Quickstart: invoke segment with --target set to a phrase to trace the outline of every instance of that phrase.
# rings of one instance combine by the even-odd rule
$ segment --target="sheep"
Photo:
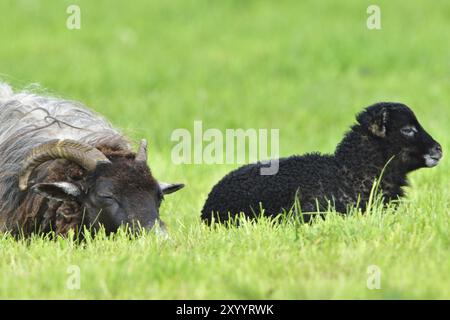
[[[260,169],[267,164],[259,163],[246,165],[228,174],[214,186],[208,196],[201,213],[202,220],[209,224],[216,222],[226,222],[242,213],[252,219],[261,215],[262,208],[265,216],[273,217],[283,212],[292,210],[295,203],[299,204],[305,222],[310,221],[313,212],[323,212],[332,207],[339,213],[346,213],[350,207],[358,207],[365,211],[375,180],[383,173],[379,187],[385,204],[404,196],[403,187],[407,185],[407,174],[422,167],[433,167],[438,164],[443,154],[441,146],[422,127],[411,109],[404,104],[391,102],[382,102],[369,106],[356,116],[357,123],[352,126],[338,145],[333,155],[323,155],[316,153],[279,159],[279,172],[274,175],[260,175]]]
[[[132,151],[129,140],[103,118],[78,102],[51,97],[46,97],[27,92],[14,93],[11,87],[5,83],[0,83],[0,232],[9,232],[14,235],[28,236],[34,233],[47,233],[52,231],[57,234],[66,235],[71,228],[80,231],[86,227],[95,232],[102,226],[107,234],[114,232],[122,225],[127,225],[133,230],[144,228],[149,229],[156,225],[160,225],[164,233],[164,225],[159,216],[159,207],[164,195],[180,190],[185,185],[177,184],[159,183],[153,176],[147,164],[147,141],[142,140],[137,153]]]

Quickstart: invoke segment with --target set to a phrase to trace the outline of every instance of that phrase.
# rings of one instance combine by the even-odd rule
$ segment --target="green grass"
[[[80,245],[64,239],[52,241],[38,237],[20,242],[0,234],[0,298],[252,298],[355,298],[359,299],[450,298],[449,178],[450,166],[446,157],[437,168],[413,172],[407,198],[395,212],[377,209],[368,215],[355,214],[344,219],[332,213],[326,220],[310,225],[299,225],[292,222],[274,224],[264,220],[257,224],[247,223],[240,228],[210,230],[199,222],[200,210],[211,187],[227,172],[238,165],[172,165],[170,133],[177,128],[192,129],[194,120],[202,120],[204,128],[280,128],[281,156],[312,151],[331,152],[362,107],[380,100],[401,101],[411,106],[424,126],[443,146],[444,152],[450,149],[449,122],[450,4],[446,1],[377,1],[382,11],[382,30],[370,31],[366,28],[366,9],[374,1],[201,1],[45,1],[7,0],[0,2],[0,77],[18,88],[37,82],[52,93],[81,101],[102,113],[134,139],[148,138],[150,142],[150,164],[156,177],[163,180],[185,182],[187,188],[167,198],[161,209],[161,216],[168,226],[172,239],[164,241],[150,234],[131,240],[122,233],[111,239],[101,236]],[[73,3],[81,5],[82,30],[66,30],[66,7]],[[380,290],[369,290],[366,285],[369,265],[377,265],[382,273]],[[81,290],[69,290],[66,285],[70,265],[79,265],[81,272]]]

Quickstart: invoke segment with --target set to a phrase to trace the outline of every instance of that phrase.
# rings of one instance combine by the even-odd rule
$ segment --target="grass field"
[[[99,237],[79,245],[64,239],[52,241],[37,237],[25,242],[0,234],[0,298],[96,298],[167,299],[190,298],[271,299],[348,298],[365,299],[450,298],[450,205],[449,194],[450,164],[446,157],[438,167],[412,173],[407,197],[396,212],[377,210],[366,216],[355,214],[344,219],[332,213],[325,221],[300,226],[292,222],[273,225],[267,221],[228,230],[224,228],[209,229],[199,222],[200,211],[210,189],[224,174],[239,165],[174,165],[171,161],[171,133],[178,128],[192,129],[194,120],[202,120],[204,128],[279,128],[281,156],[313,151],[332,152],[358,111],[371,103],[384,100],[401,101],[411,106],[427,131],[443,145],[444,153],[450,148],[450,3],[446,1],[376,1],[381,9],[381,30],[368,30],[366,9],[373,1],[189,1],[58,1],[7,0],[0,2],[0,78],[18,88],[37,82],[50,93],[78,100],[100,112],[134,139],[149,138],[150,164],[157,179],[187,183],[185,189],[167,198],[161,209],[161,216],[168,226],[172,239],[164,241],[150,234],[131,240],[120,233],[114,238]],[[68,30],[66,9],[72,3],[81,7],[81,30]],[[381,270],[381,289],[369,290],[367,270],[373,264]],[[79,266],[81,281],[78,291],[67,286],[72,266]]]

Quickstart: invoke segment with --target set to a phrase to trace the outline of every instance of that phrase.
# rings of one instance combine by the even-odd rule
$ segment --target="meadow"
[[[366,25],[368,7],[373,1],[218,1],[196,0],[151,1],[7,0],[0,2],[0,79],[20,89],[37,82],[45,93],[81,101],[101,113],[136,141],[144,137],[149,140],[149,163],[155,176],[162,180],[186,183],[186,188],[166,198],[161,208],[161,217],[166,222],[171,238],[165,240],[149,233],[131,240],[122,232],[110,237],[99,236],[79,244],[70,239],[50,240],[40,236],[18,241],[0,233],[0,298],[5,299],[318,299],[450,299],[450,205],[449,194],[450,164],[446,156],[437,168],[419,170],[411,175],[406,197],[396,210],[377,208],[364,215],[353,213],[344,218],[331,211],[325,220],[304,226],[290,220],[279,224],[264,220],[259,223],[245,223],[239,228],[208,228],[199,221],[200,211],[211,188],[220,178],[239,164],[173,164],[171,154],[174,144],[169,137],[178,127],[192,130],[194,121],[201,120],[205,128],[280,129],[280,156],[316,151],[330,154],[362,108],[378,101],[399,101],[411,106],[426,130],[443,145],[444,156],[450,148],[450,3],[446,1],[376,1],[381,9],[381,30],[369,30]],[[66,28],[67,6],[77,4],[81,10],[81,29],[73,30]],[[381,272],[379,289],[368,288],[371,265]],[[80,272],[80,287],[74,288],[69,284],[74,269]]]

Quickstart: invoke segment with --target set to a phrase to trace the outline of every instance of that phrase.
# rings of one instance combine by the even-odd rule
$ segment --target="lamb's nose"
[[[437,144],[433,147],[431,151],[432,151],[432,155],[437,158],[442,158],[443,153],[441,145],[439,143],[435,143]]]

